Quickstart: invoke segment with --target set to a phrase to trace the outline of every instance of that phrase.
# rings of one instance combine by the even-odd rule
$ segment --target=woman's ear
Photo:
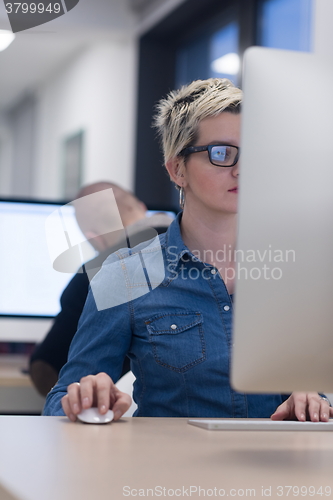
[[[180,187],[185,187],[186,185],[185,168],[184,158],[180,157],[174,157],[167,161],[165,165],[168,172],[172,181]]]

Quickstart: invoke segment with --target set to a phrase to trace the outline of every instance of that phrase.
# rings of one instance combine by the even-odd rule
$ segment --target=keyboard
[[[275,421],[268,419],[189,419],[187,423],[209,430],[227,430],[268,431],[333,431],[333,419],[331,419],[327,422],[315,422],[307,421],[303,422],[299,421]]]

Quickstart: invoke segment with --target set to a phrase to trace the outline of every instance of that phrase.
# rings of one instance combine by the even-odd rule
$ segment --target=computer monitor
[[[240,180],[234,327],[234,342],[232,364],[232,384],[236,390],[261,393],[303,391],[333,392],[333,138],[333,63],[312,54],[261,48],[251,48],[245,53],[244,74],[244,103],[242,115]]]
[[[63,204],[51,202],[23,201],[19,200],[0,200],[0,232],[1,236],[0,257],[0,274],[1,278],[0,297],[0,341],[21,342],[37,342],[44,336],[54,317],[60,310],[59,298],[64,288],[72,277],[73,273],[59,273],[53,269],[48,250],[45,231],[45,219]],[[66,222],[72,231],[84,238],[76,222],[74,209],[71,205],[67,205],[61,209]],[[96,255],[94,250],[91,246],[91,256]]]
[[[0,232],[1,236],[0,255],[0,274],[1,278],[0,295],[0,342],[37,342],[43,339],[53,320],[60,310],[60,296],[75,272],[59,272],[53,268],[48,246],[45,227],[46,219],[61,208],[63,222],[71,237],[72,241],[84,241],[85,239],[76,221],[74,206],[64,203],[16,200],[4,200],[0,201]],[[88,260],[97,254],[91,245],[85,255]],[[148,211],[146,216],[150,216],[157,212],[166,212],[158,209]],[[175,213],[169,210],[168,215],[174,219]]]

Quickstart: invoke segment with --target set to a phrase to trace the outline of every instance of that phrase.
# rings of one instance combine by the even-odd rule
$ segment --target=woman
[[[137,293],[134,298],[111,308],[97,308],[91,291],[81,318],[79,328],[72,345],[68,362],[61,372],[58,383],[48,396],[44,414],[58,415],[64,412],[73,422],[82,408],[97,406],[102,415],[111,407],[117,421],[130,405],[130,398],[115,388],[111,378],[118,378],[125,355],[129,355],[136,380],[134,388],[134,398],[138,406],[136,416],[214,417],[270,417],[277,419],[295,418],[327,421],[331,410],[327,401],[316,393],[294,393],[290,397],[281,395],[247,395],[235,392],[230,386],[229,373],[232,342],[232,303],[234,262],[228,258],[234,253],[237,223],[237,196],[239,168],[240,115],[241,91],[226,79],[210,79],[203,81],[196,81],[171,94],[159,103],[156,124],[162,139],[166,167],[171,179],[180,190],[180,204],[183,210],[160,240],[166,274],[159,286],[150,283],[149,293]],[[122,275],[128,254],[119,252],[113,256],[96,277],[94,287],[100,287],[104,294],[114,293],[118,286],[112,284],[110,290],[105,291],[105,283],[109,284],[111,277]],[[127,273],[127,292],[131,293],[146,284],[141,265],[157,250],[150,247],[148,251],[133,251],[132,261],[140,254],[134,278]],[[220,253],[222,248],[228,248],[227,256]]]

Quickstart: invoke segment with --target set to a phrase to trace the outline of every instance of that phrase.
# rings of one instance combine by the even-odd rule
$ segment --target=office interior
[[[108,180],[134,192],[149,208],[178,210],[178,194],[170,182],[163,167],[163,159],[152,121],[155,103],[172,89],[196,79],[214,76],[230,78],[236,85],[242,86],[242,56],[248,47],[255,45],[331,55],[333,44],[330,20],[333,14],[331,0],[99,0],[95,2],[81,0],[73,10],[49,23],[17,34],[11,45],[0,53],[0,198],[65,202],[74,199],[80,186],[102,180]],[[4,338],[0,333],[1,349],[0,414],[40,414],[44,400],[34,391],[28,376],[22,368],[36,340],[33,336],[24,342],[18,338]],[[0,7],[0,29],[10,29],[3,3]]]

